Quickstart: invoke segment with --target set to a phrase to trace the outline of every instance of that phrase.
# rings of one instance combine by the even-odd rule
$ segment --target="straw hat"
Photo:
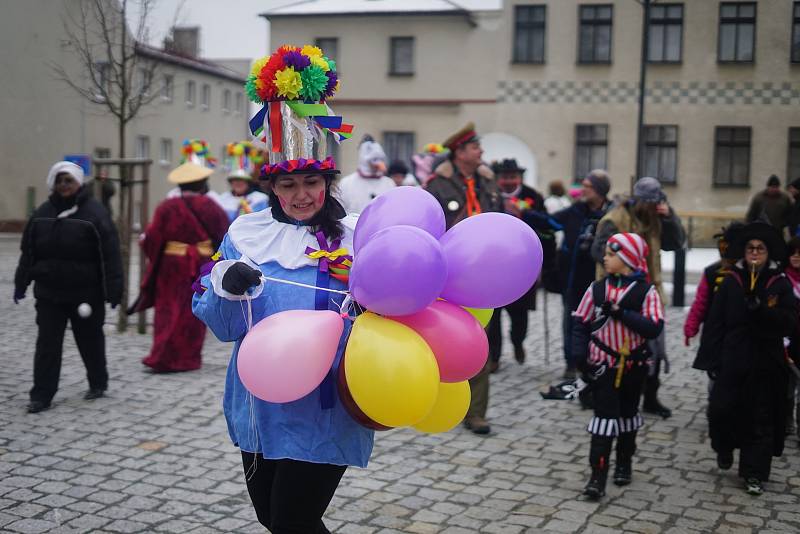
[[[168,176],[168,181],[175,184],[184,184],[199,181],[207,178],[213,173],[213,169],[195,164],[196,163],[187,162],[182,164],[170,172]]]

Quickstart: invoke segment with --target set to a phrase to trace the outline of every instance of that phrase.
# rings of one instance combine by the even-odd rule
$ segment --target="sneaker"
[[[490,433],[490,426],[487,421],[483,418],[479,416],[468,416],[464,421],[464,426],[471,431],[476,434],[481,435],[485,435]]]
[[[526,358],[526,354],[523,347],[520,345],[514,347],[514,357],[516,361],[520,364],[524,363]]]
[[[719,468],[723,470],[727,470],[731,468],[733,464],[733,451],[723,451],[717,453],[717,464]]]
[[[757,496],[762,495],[764,491],[761,481],[756,478],[747,478],[745,482],[745,489],[748,494]]]
[[[572,367],[567,367],[562,377],[562,380],[575,380],[577,377],[577,372],[576,368]]]
[[[51,407],[51,401],[45,401],[31,400],[27,407],[27,413],[38,413],[47,410]]]
[[[100,398],[104,396],[105,390],[97,388],[90,388],[83,396],[84,400],[91,400]]]

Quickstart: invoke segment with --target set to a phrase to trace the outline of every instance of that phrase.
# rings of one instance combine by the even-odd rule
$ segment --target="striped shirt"
[[[597,330],[591,333],[605,345],[617,353],[628,339],[628,348],[631,352],[647,341],[617,319],[610,318]],[[593,303],[592,285],[590,285],[573,315],[584,323],[591,323],[601,315],[600,303]],[[654,285],[646,295],[642,305],[641,315],[656,323],[664,318],[662,303]],[[605,299],[617,304],[634,284],[621,287],[616,287],[610,283],[610,278],[606,278],[602,283],[605,283]],[[589,342],[589,360],[597,364],[606,363],[614,365],[614,357],[602,350],[595,343]]]

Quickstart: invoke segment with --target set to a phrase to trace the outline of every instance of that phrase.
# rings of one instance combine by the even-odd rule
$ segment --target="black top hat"
[[[739,258],[744,257],[744,250],[747,243],[753,239],[763,241],[768,250],[769,259],[773,261],[782,261],[786,253],[786,245],[780,231],[772,225],[762,221],[755,221],[745,225],[737,232],[738,236],[734,250],[735,257]]]
[[[516,159],[504,159],[501,161],[496,161],[492,163],[492,171],[496,174],[517,172],[523,174],[526,169],[518,166]]]

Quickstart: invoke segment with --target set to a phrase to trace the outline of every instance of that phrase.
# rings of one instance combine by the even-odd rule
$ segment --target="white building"
[[[87,154],[91,156],[117,157],[119,145],[116,126],[102,104],[94,104],[81,98],[55,75],[52,64],[60,64],[77,79],[89,78],[70,46],[62,19],[68,12],[76,13],[81,0],[28,0],[4,3],[0,27],[5,40],[0,52],[0,63],[4,67],[0,104],[3,126],[0,136],[0,152],[4,163],[0,171],[0,229],[19,229],[27,215],[29,194],[33,193],[35,206],[47,197],[45,178],[50,166],[68,154]],[[190,31],[183,36],[189,39],[189,52],[180,55],[141,45],[135,49],[143,64],[158,62],[152,86],[159,96],[127,126],[126,155],[152,158],[150,197],[151,211],[171,187],[166,181],[167,172],[181,161],[180,148],[185,137],[206,139],[218,159],[225,143],[248,139],[248,107],[243,87],[250,60],[224,61],[237,70],[196,57],[197,33]],[[228,185],[219,171],[211,179],[213,189],[224,190]]]
[[[274,9],[262,14],[270,23],[272,49],[284,43],[317,42],[341,70],[342,88],[330,105],[356,127],[354,142],[367,132],[383,142],[391,157],[404,159],[427,143],[440,142],[467,122],[475,120],[489,158],[516,156],[529,170],[530,178],[542,190],[551,179],[571,182],[598,166],[610,170],[615,192],[626,192],[634,175],[643,10],[635,0],[480,0],[452,2],[441,0],[316,0]],[[644,172],[661,179],[672,202],[682,210],[743,211],[752,193],[763,188],[769,174],[800,179],[800,2],[793,0],[728,1],[686,0],[652,3],[647,71]],[[347,172],[355,167],[356,143],[341,145],[341,167]]]

